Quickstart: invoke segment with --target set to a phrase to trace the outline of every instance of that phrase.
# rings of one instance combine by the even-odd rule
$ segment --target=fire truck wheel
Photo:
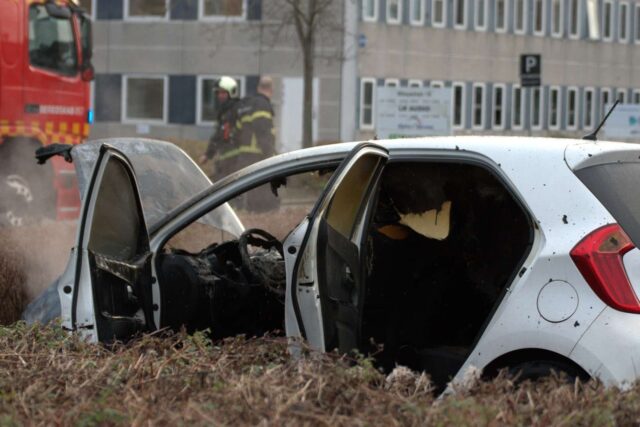
[[[0,145],[0,226],[23,226],[55,215],[55,191],[53,185],[53,171],[50,164],[39,166],[34,159],[35,146],[31,141],[23,140],[13,140]]]

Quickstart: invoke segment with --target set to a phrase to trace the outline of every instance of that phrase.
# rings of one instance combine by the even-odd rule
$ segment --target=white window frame
[[[123,74],[122,77],[121,100],[121,122],[125,124],[157,124],[162,125],[168,123],[169,98],[168,75],[156,74]],[[162,119],[127,118],[127,105],[128,83],[128,79],[152,79],[163,80],[163,115]]]
[[[497,130],[504,130],[506,127],[506,88],[506,84],[498,83],[494,83],[492,88],[492,92],[491,125],[492,129]],[[496,97],[496,93],[497,89],[501,89],[502,91],[501,103],[500,107],[502,123],[499,125],[495,123],[496,115],[495,113],[497,109]]]
[[[620,95],[622,95],[622,99],[620,102],[620,104],[626,104],[627,102],[627,89],[625,88],[620,88],[616,89],[616,96],[614,102],[620,98]]]
[[[635,105],[640,105],[640,89],[634,89],[632,92],[632,96],[631,103],[633,103]],[[638,100],[636,103],[636,99],[638,99]]]
[[[453,25],[454,29],[463,30],[467,29],[468,25],[468,19],[469,9],[468,0],[454,0],[453,15]],[[458,13],[458,8],[461,3],[464,7],[463,12],[463,23],[458,23],[456,20]]]
[[[507,33],[509,25],[510,1],[506,0],[496,0],[494,7],[494,27],[496,33]],[[498,27],[497,22],[497,10],[498,12],[497,3],[500,1],[504,2],[504,27]]]
[[[611,104],[612,102],[613,93],[611,88],[602,88],[601,87],[600,92],[599,102],[601,110],[601,118],[603,118],[607,111],[606,106],[606,104]],[[603,94],[606,93],[608,98],[607,102],[605,104]]]
[[[489,0],[474,0],[474,27],[476,31],[487,31],[488,25],[489,13],[488,15],[489,6],[488,4]],[[484,5],[484,24],[479,26],[478,19],[481,15],[478,13],[479,7],[479,2],[482,1]]]
[[[583,125],[584,129],[589,130],[593,129],[595,127],[596,119],[596,92],[594,87],[585,87],[583,93],[583,109],[584,113],[583,118]],[[587,93],[591,93],[591,111],[587,111]],[[591,123],[587,126],[586,120],[586,116],[589,114],[591,117]]]
[[[514,33],[520,35],[525,35],[527,32],[527,27],[529,19],[529,11],[528,6],[529,0],[522,0],[522,4],[523,8],[521,11],[523,19],[522,20],[523,27],[519,29],[516,24],[517,22],[517,18],[516,14],[518,13],[518,9],[516,6],[520,0],[514,0],[513,17]]]
[[[472,129],[477,130],[481,130],[485,129],[486,119],[486,83],[473,83],[472,87],[471,102],[471,123]],[[482,89],[482,99],[480,105],[480,113],[481,122],[478,124],[475,123],[476,115],[476,89],[478,88]]]
[[[445,86],[445,85],[444,81],[440,80],[431,80],[429,84],[429,87],[432,88],[444,88]]]
[[[437,28],[445,28],[447,23],[447,8],[448,0],[431,0],[431,9],[430,13],[431,19],[431,23],[432,27]],[[442,21],[437,21],[434,19],[435,15],[435,8],[436,2],[440,2],[442,6]]]
[[[635,26],[633,29],[633,35],[634,43],[636,44],[640,44],[640,1],[639,3],[635,3],[634,8],[634,18]]]
[[[390,14],[391,2],[392,1],[388,0],[386,2],[386,23],[392,25],[398,25],[402,23],[403,11],[403,0],[394,0],[398,2],[397,3],[398,10],[398,14],[397,18],[393,19],[390,18]]]
[[[196,94],[196,125],[210,126],[214,124],[214,120],[204,120],[202,116],[203,108],[203,99],[202,94],[203,84],[204,80],[209,80],[218,79],[224,75],[214,75],[207,74],[203,75],[197,75]],[[230,76],[240,83],[240,89],[239,98],[244,97],[246,92],[246,76]]]
[[[154,21],[161,22],[169,21],[170,9],[170,0],[165,0],[166,10],[165,15],[163,16],[150,15],[132,16],[129,14],[130,6],[130,0],[124,0],[123,5],[123,18],[125,21],[140,22],[150,22]]]
[[[574,86],[567,87],[567,92],[566,109],[565,113],[566,117],[566,126],[567,130],[577,130],[579,125],[579,114],[581,106],[578,87]],[[574,124],[570,126],[570,120],[569,122],[570,114],[570,105],[569,101],[571,92],[575,94],[575,102],[573,116],[574,114]]]
[[[562,123],[562,91],[560,86],[550,86],[549,88],[547,120],[548,122],[548,128],[551,130],[560,130]],[[555,109],[556,115],[556,123],[554,126],[552,123],[552,117],[553,113],[552,102],[553,97],[552,94],[555,90],[557,93],[557,104]]]
[[[617,31],[618,43],[628,43],[631,29],[630,26],[631,21],[630,16],[630,11],[631,9],[629,1],[620,1],[618,4],[618,15],[617,13],[618,20]],[[621,13],[624,6],[626,9],[626,21],[624,26],[626,33],[623,38],[622,31],[622,24]]]
[[[532,33],[537,36],[545,36],[546,34],[547,23],[546,20],[547,11],[546,0],[533,0],[533,6],[532,10],[533,14],[532,25]],[[540,2],[542,6],[541,9],[542,17],[541,24],[542,28],[540,30],[536,30],[536,2]]]
[[[543,129],[544,125],[545,111],[544,92],[544,88],[542,86],[529,88],[530,104],[530,116],[529,118],[530,122],[530,126],[532,130],[539,130]],[[533,124],[534,122],[533,118],[535,109],[534,108],[534,98],[533,94],[535,90],[539,90],[538,115],[538,124],[536,125]]]
[[[396,78],[386,78],[384,81],[384,86],[387,87],[395,87],[399,88],[400,86],[400,79]]]
[[[359,130],[375,130],[376,99],[376,91],[377,81],[375,78],[367,77],[362,77],[360,80],[359,112]],[[367,124],[363,123],[364,97],[364,85],[368,83],[372,85],[371,113],[371,123]]]
[[[451,98],[452,96],[451,109],[451,125],[452,129],[456,130],[460,130],[465,129],[466,119],[466,86],[465,82],[460,81],[452,82]],[[457,87],[461,87],[461,98],[460,109],[461,107],[460,115],[461,123],[456,125],[454,122],[455,118],[455,93]]]
[[[525,90],[518,84],[513,84],[511,92],[511,129],[516,130],[520,130],[524,129],[525,119],[525,105],[526,107],[525,98]],[[515,124],[515,116],[516,118],[515,109],[515,100],[514,93],[517,88],[520,92],[520,124],[518,125]]]
[[[420,88],[424,86],[423,81],[419,79],[409,79],[408,82],[408,87],[415,88]]]
[[[557,38],[562,38],[564,34],[564,21],[566,13],[565,12],[565,0],[551,0],[551,13],[550,32],[552,37]],[[559,15],[560,13],[559,22],[559,26],[558,31],[554,31],[554,27],[555,19],[554,13],[556,9],[554,4],[556,1],[559,5]]]
[[[204,15],[204,0],[198,0],[198,19],[202,21],[211,22],[239,22],[247,20],[248,0],[243,0],[243,4],[242,7],[243,11],[241,16],[210,15]]]
[[[425,22],[426,8],[426,0],[410,0],[409,7],[409,20],[411,25],[418,26],[423,26]],[[415,21],[413,13],[415,3],[419,3],[420,5],[421,14],[420,19],[416,20]]]
[[[374,0],[373,16],[369,16],[365,14],[365,2],[366,0],[362,1],[362,11],[361,9],[362,17],[362,21],[365,22],[376,22],[378,21],[379,11],[379,0]]]
[[[613,41],[615,30],[614,32],[615,26],[615,5],[613,0],[604,0],[602,8],[602,40],[609,42]],[[607,23],[605,22],[606,18],[605,9],[607,5],[610,5],[609,31],[610,33],[608,37],[605,33],[606,25]]]
[[[583,0],[575,0],[576,2],[577,10],[573,12],[573,9],[571,5],[573,0],[569,0],[569,9],[567,14],[568,18],[568,26],[567,33],[569,38],[574,40],[580,39],[582,31],[582,7]],[[575,12],[576,16],[576,31],[574,34],[572,31],[572,24],[571,26],[572,14]]]

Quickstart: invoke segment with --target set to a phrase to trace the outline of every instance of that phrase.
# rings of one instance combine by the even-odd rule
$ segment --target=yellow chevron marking
[[[54,131],[54,123],[50,121],[49,121],[45,123],[45,129],[46,133],[53,133]]]
[[[87,123],[86,122],[83,126],[83,135],[84,137],[88,137],[89,136],[90,128],[89,124]]]
[[[68,124],[65,122],[61,122],[59,125],[59,131],[62,133],[66,133],[68,130]]]
[[[79,135],[80,133],[80,123],[76,122],[75,121],[72,125],[72,133],[75,135]]]

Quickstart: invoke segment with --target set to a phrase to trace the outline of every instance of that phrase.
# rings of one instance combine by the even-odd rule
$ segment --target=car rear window
[[[640,163],[612,163],[586,167],[575,172],[578,177],[598,199],[611,214],[630,237],[636,246],[640,246],[640,191]]]

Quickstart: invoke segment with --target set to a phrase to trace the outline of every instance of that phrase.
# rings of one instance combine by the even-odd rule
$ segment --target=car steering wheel
[[[285,274],[284,265],[281,261],[284,260],[283,245],[279,240],[269,233],[263,230],[254,228],[244,231],[240,236],[238,240],[238,248],[241,258],[243,269],[248,272],[252,279],[263,285],[269,291],[280,297],[284,297],[285,293],[286,278]],[[248,250],[249,245],[261,248],[268,252],[263,256],[257,257],[251,257]],[[275,249],[277,253],[273,253],[272,249]]]

